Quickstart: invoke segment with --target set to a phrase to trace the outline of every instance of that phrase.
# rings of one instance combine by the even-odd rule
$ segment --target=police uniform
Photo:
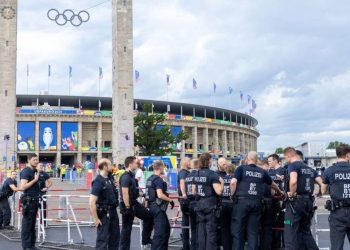
[[[231,225],[231,221],[233,205],[233,202],[231,198],[230,185],[231,180],[233,177],[233,175],[226,175],[223,177],[224,183],[224,188],[222,197],[221,202],[221,208],[222,206],[220,219],[221,233],[221,241],[223,248],[223,250],[232,250],[232,246]]]
[[[311,223],[314,212],[314,199],[313,194],[316,176],[316,171],[309,167],[303,161],[298,161],[290,164],[288,168],[287,183],[285,188],[287,193],[289,190],[289,177],[292,172],[296,172],[298,174],[296,196],[297,197],[288,199],[286,203],[286,208],[284,224],[284,232],[285,250],[297,250],[305,247],[307,249],[318,249],[318,248],[311,232]]]
[[[36,233],[35,227],[36,223],[36,217],[39,206],[40,191],[39,186],[37,181],[32,186],[24,191],[21,197],[22,211],[23,216],[22,221],[21,237],[22,241],[22,245],[23,249],[35,247]],[[26,180],[30,183],[34,178],[35,174],[37,170],[30,167],[26,167],[21,171],[20,175],[20,179]]]
[[[178,187],[178,191],[180,206],[182,214],[182,224],[180,224],[184,227],[189,227],[190,222],[189,215],[189,201],[186,199],[182,199],[182,192],[180,186],[180,181],[183,180],[184,182],[189,174],[189,171],[185,169],[181,169],[178,174],[178,181],[177,179]],[[183,245],[183,250],[189,250],[190,248],[189,235],[189,229],[182,228],[182,232],[181,234]],[[186,184],[184,188],[188,189]]]
[[[10,186],[14,184],[17,188],[17,181],[10,178],[7,178],[3,184],[1,189],[0,192],[0,228],[4,227],[8,227],[10,225],[11,217],[11,207],[10,209],[8,198],[13,195],[13,191]]]
[[[40,195],[41,197],[47,194],[47,191],[40,191],[44,188],[46,188],[46,181],[51,178],[50,177],[46,172],[42,171],[39,173],[38,186],[39,184]],[[43,218],[46,219],[47,217],[47,198],[44,198],[40,204],[40,209],[43,210]],[[46,222],[45,220],[45,224],[47,224]]]
[[[97,214],[102,224],[97,229],[96,249],[104,249],[115,250],[119,249],[119,241],[120,237],[119,220],[117,212],[118,198],[118,193],[115,185],[113,176],[111,174],[106,178],[100,175],[97,176],[92,183],[91,195],[98,197],[96,202],[97,210]]]
[[[131,208],[127,209],[123,200],[123,195],[122,190],[120,190],[121,200],[120,205],[120,209],[122,216],[122,226],[120,242],[120,250],[130,250],[130,240],[133,222],[135,216],[143,221],[142,240],[142,245],[146,245],[151,243],[151,239],[150,239],[153,227],[152,216],[148,210],[137,201],[137,199],[139,196],[138,184],[133,173],[127,170],[119,179],[120,189],[124,188],[128,188],[129,192],[129,202]]]
[[[261,219],[261,227],[259,242],[259,249],[262,250],[270,250],[272,245],[272,238],[273,234],[272,229],[274,220],[273,205],[271,190],[271,185],[265,184],[264,186],[264,190],[262,206]]]
[[[222,206],[222,198],[218,199],[217,208],[217,223],[216,221],[217,227],[217,249],[220,250],[220,246],[222,246],[223,245],[222,240],[222,233],[221,229],[222,227],[221,222]],[[223,179],[227,175],[225,171],[221,171],[219,170],[215,173],[219,174],[217,175]]]
[[[147,179],[146,184],[146,190],[145,194],[149,209],[153,217],[154,228],[154,232],[151,247],[152,250],[164,250],[168,249],[168,243],[170,235],[170,226],[167,214],[166,213],[168,202],[162,200],[157,197],[157,189],[161,189],[166,196],[167,194],[167,185],[160,176],[156,175],[152,175]]]
[[[217,243],[217,219],[218,217],[216,213],[217,204],[219,198],[214,189],[212,184],[220,183],[219,176],[213,171],[208,168],[203,168],[198,170],[196,175],[194,179],[194,183],[196,187],[196,195],[197,203],[196,207],[197,217],[197,229],[198,249],[205,250],[209,250],[216,249]]]
[[[195,210],[196,206],[196,202],[194,194],[192,188],[192,186],[194,182],[194,178],[197,174],[197,170],[191,170],[189,174],[187,176],[185,180],[186,193],[187,197],[189,213],[190,227],[191,232],[190,247],[191,250],[198,250],[197,231],[196,212]]]
[[[284,227],[284,210],[283,201],[280,199],[276,199],[273,197],[272,201],[273,219],[274,217],[273,224],[273,228],[277,229],[273,230],[272,236],[272,248],[275,249],[279,249],[283,247],[284,247],[283,232],[282,230],[278,230]],[[287,170],[282,167],[276,168],[278,169],[273,168],[269,169],[268,172],[274,182],[276,183],[280,190],[284,190],[284,183],[285,177],[287,174]],[[283,180],[277,177],[277,175],[282,176]]]
[[[342,250],[344,245],[344,239],[346,234],[349,240],[350,234],[350,164],[346,162],[338,162],[324,171],[323,178],[323,183],[329,185],[329,190],[331,201],[327,201],[327,207],[330,211],[329,221],[330,229],[331,250]]]
[[[272,185],[272,180],[266,171],[254,164],[250,164],[248,165],[243,165],[238,167],[235,172],[234,177],[237,181],[236,190],[234,196],[234,203],[232,215],[231,227],[233,238],[233,249],[238,250],[244,249],[245,241],[245,233],[248,241],[248,249],[258,249],[258,233],[260,220],[261,216],[264,187],[265,184]]]

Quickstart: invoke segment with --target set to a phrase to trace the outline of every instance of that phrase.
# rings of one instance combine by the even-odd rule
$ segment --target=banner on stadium
[[[18,151],[35,151],[35,123],[33,122],[18,122],[17,125],[17,147]]]
[[[40,122],[40,134],[39,138],[40,142],[40,150],[55,151],[57,148],[57,126],[56,122]]]
[[[77,151],[78,149],[78,123],[72,122],[63,122],[61,125],[61,130],[62,142],[61,147],[62,151]]]

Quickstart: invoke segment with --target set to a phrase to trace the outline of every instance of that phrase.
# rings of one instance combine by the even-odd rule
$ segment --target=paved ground
[[[66,245],[68,241],[67,228],[56,228],[63,223],[57,221],[50,222],[51,227],[47,229],[47,237],[46,241],[49,242],[59,242]],[[77,220],[88,221],[90,220],[89,212],[86,210],[88,206],[88,198],[81,198],[75,197],[70,199],[70,203],[75,213]],[[73,184],[65,182],[61,182],[55,178],[53,189],[66,190],[81,189],[74,192],[70,191],[52,191],[49,193],[53,195],[62,194],[88,195],[88,191],[82,189],[86,188],[79,184]],[[96,234],[95,228],[87,226],[83,226],[81,230],[84,240],[84,246],[94,246],[95,242]],[[57,219],[60,217],[58,213],[63,211],[58,209],[60,201],[58,197],[52,197],[48,199],[49,205],[49,218]],[[11,241],[0,235],[0,249],[22,249],[18,238],[17,241]],[[134,227],[131,239],[131,249],[136,250],[140,249],[140,240],[139,229]],[[329,232],[319,233],[319,247],[324,248],[329,246]],[[73,243],[82,243],[75,225],[71,225],[71,236]],[[328,215],[319,215],[318,228],[328,228]],[[324,200],[320,200],[318,203],[319,207],[318,213],[327,213],[323,208]],[[169,217],[172,218],[177,215],[177,210],[175,209],[169,212]],[[179,238],[179,231],[177,228],[173,234],[176,242]],[[350,249],[350,245],[347,243],[344,247],[344,249]],[[60,249],[76,249],[64,246]],[[77,249],[89,249],[88,247],[81,247]],[[49,247],[50,243],[47,243],[45,245]],[[171,249],[180,249],[174,247]],[[72,215],[68,216],[72,219]],[[44,248],[43,244],[42,248]]]

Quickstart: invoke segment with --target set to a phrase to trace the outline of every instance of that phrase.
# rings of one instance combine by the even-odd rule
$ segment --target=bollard
[[[59,199],[59,210],[60,208],[58,215],[59,213],[59,219],[66,219],[67,217],[67,197],[63,196],[60,196]]]

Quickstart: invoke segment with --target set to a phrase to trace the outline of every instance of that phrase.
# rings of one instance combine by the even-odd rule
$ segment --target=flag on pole
[[[197,89],[197,83],[195,79],[193,77],[193,89]]]
[[[231,88],[229,85],[229,94],[232,94],[233,92],[232,86]]]
[[[72,68],[73,67],[69,66],[69,78],[73,77],[72,76]]]
[[[216,83],[214,81],[213,86],[213,90],[215,94],[216,92]]]
[[[257,107],[255,100],[253,98],[252,103],[252,107],[253,111],[255,111]]]
[[[240,98],[242,102],[243,100],[244,95],[242,91],[240,91]]]
[[[139,80],[140,75],[139,71],[135,70],[135,81],[138,82]]]
[[[99,79],[102,79],[103,77],[103,72],[102,67],[99,67]]]
[[[29,75],[29,65],[27,63],[27,78]]]
[[[51,75],[51,65],[49,63],[48,68],[48,77],[52,76]]]
[[[168,73],[166,76],[166,80],[168,87],[170,84],[170,76]]]
[[[251,96],[249,95],[247,95],[248,104],[252,103],[251,102]]]

